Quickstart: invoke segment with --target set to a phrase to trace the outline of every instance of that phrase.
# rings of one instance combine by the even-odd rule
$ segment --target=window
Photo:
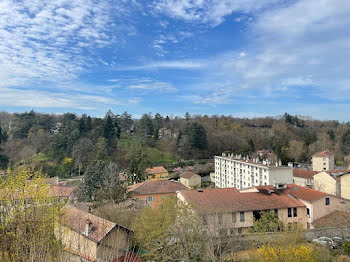
[[[330,205],[330,198],[325,198],[325,205]]]
[[[307,208],[307,216],[310,216],[310,210],[311,209]]]
[[[288,217],[292,217],[292,209],[290,208],[288,208]]]
[[[232,223],[236,223],[236,212],[232,212]]]
[[[146,200],[149,202],[153,202],[154,201],[154,197],[152,196],[148,196]]]
[[[242,228],[238,228],[238,234],[241,235],[242,235]]]
[[[231,228],[230,231],[230,235],[234,235],[235,233],[235,228]]]
[[[218,214],[218,223],[221,225],[223,222],[223,214],[219,213],[221,214]]]
[[[274,212],[277,217],[278,217],[278,209],[274,209]]]
[[[244,222],[245,220],[245,213],[244,212],[240,212],[240,222]]]
[[[293,217],[297,217],[297,208],[293,208]]]
[[[162,195],[161,199],[164,200],[166,197],[166,195]],[[186,182],[187,184],[187,181]]]

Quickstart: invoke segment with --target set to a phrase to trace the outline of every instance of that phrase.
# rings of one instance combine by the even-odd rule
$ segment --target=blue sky
[[[145,1],[131,0],[57,0],[53,1],[37,0],[1,0],[0,8],[0,110],[16,112],[34,109],[40,112],[62,113],[67,111],[102,116],[109,108],[115,113],[128,111],[137,117],[146,112],[177,115],[183,115],[187,111],[193,114],[220,114],[249,117],[282,114],[286,112],[311,116],[318,119],[337,119],[343,121],[350,121],[348,112],[350,104],[350,0],[305,0],[301,1],[283,0],[154,0]]]

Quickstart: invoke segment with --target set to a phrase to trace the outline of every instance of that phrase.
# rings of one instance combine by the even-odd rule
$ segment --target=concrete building
[[[186,171],[182,173],[180,177],[180,181],[181,183],[189,188],[200,188],[201,186],[201,176],[192,172]]]
[[[189,204],[202,216],[203,224],[207,226],[207,229],[214,234],[222,234],[233,235],[248,234],[255,220],[259,220],[263,211],[270,211],[275,212],[282,221],[288,225],[299,224],[302,228],[306,228],[307,224],[306,207],[302,202],[287,194],[276,194],[270,191],[240,192],[235,188],[216,188],[214,189],[205,189],[182,191],[176,193],[179,199]]]
[[[350,199],[350,172],[348,169],[348,171],[344,173],[340,176],[341,194],[340,194],[342,198],[349,199]]]
[[[293,168],[293,184],[300,185],[300,186],[313,188],[314,184],[314,176],[320,172],[316,171],[298,168]]]
[[[185,190],[189,189],[184,185],[179,182],[172,181],[166,180],[147,180],[147,181],[129,186],[127,191],[131,194],[131,198],[138,200],[142,200],[146,202],[150,206],[153,208],[157,208],[162,205],[165,198],[169,196],[176,196],[176,191]]]
[[[335,169],[334,158],[334,154],[331,152],[327,150],[316,153],[312,157],[312,167],[314,171],[320,171],[318,172],[325,171],[333,170]]]
[[[233,187],[240,189],[261,185],[266,185],[289,184],[293,183],[293,168],[288,166],[282,166],[280,161],[273,163],[267,160],[259,161],[259,159],[250,159],[247,157],[243,157],[239,155],[234,156],[230,153],[227,157],[224,153],[223,156],[215,156],[215,185],[220,188]]]
[[[125,255],[129,250],[131,244],[133,231],[117,224],[87,212],[81,210],[71,206],[66,206],[63,210],[63,215],[60,219],[55,231],[56,237],[61,241],[65,248],[66,254],[66,261],[71,261],[75,262],[82,261],[111,261]]]

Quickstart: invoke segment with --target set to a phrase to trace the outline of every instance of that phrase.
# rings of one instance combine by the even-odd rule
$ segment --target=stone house
[[[201,187],[201,176],[192,172],[186,171],[180,175],[180,182],[184,185],[189,188]]]

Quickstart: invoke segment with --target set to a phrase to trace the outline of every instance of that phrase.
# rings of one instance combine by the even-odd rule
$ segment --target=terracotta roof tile
[[[151,174],[167,173],[169,172],[163,167],[165,166],[157,166],[152,168],[147,168],[146,171],[146,173]]]
[[[308,201],[312,201],[320,199],[328,195],[329,194],[320,191],[297,185],[292,184],[288,184],[286,189],[276,189],[272,186],[259,186],[255,187],[260,191],[267,190],[272,190],[276,192],[278,194],[287,194],[291,195],[296,198],[302,199]]]
[[[50,194],[52,194],[56,197],[69,197],[72,193],[74,189],[75,188],[69,187],[55,186],[51,186],[50,189]]]
[[[128,189],[129,192],[132,192],[133,195],[141,195],[152,194],[171,193],[175,193],[176,191],[185,190],[187,189],[187,187],[178,182],[166,180],[149,180],[144,182],[130,186]]]
[[[245,211],[264,210],[280,208],[303,207],[305,205],[296,199],[288,195],[269,194],[265,194],[257,192],[240,193],[236,188],[217,188],[215,189],[204,189],[199,191],[197,190],[182,191],[180,192],[188,203],[193,204],[198,211],[203,213],[220,212],[232,212]]]
[[[333,212],[314,221],[312,223],[315,228],[320,228],[335,227],[339,227],[350,226],[350,213],[348,213],[341,211],[338,210]]]
[[[296,177],[304,178],[308,179],[312,179],[314,175],[318,174],[319,173],[321,172],[311,170],[296,168],[294,168],[293,171],[293,176]]]
[[[314,157],[328,157],[334,155],[333,153],[327,150],[323,151],[317,153],[312,156]]]
[[[91,220],[92,232],[86,237],[98,243],[106,236],[106,234],[110,232],[117,224],[97,216],[74,207],[69,205],[63,208],[63,214],[60,219],[60,223],[64,225],[85,236],[84,231],[85,231],[86,221]],[[129,231],[129,229],[122,227],[123,228]]]
[[[193,176],[199,176],[197,174],[192,172],[186,171],[182,173],[180,177],[184,178],[189,179]]]

